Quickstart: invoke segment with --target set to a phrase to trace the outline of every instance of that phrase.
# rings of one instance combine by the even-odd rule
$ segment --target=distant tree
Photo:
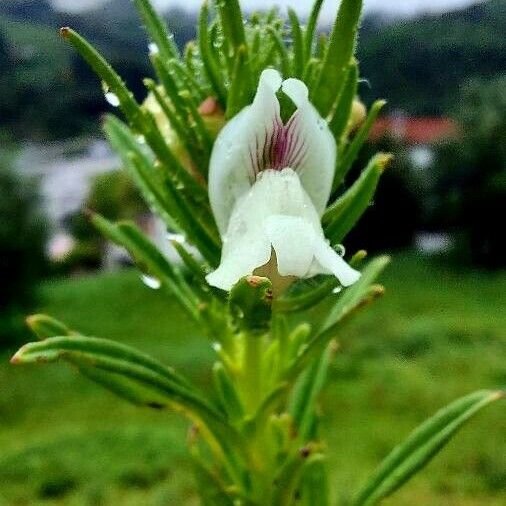
[[[21,178],[8,168],[5,161],[0,160],[0,321],[0,347],[10,344],[23,332],[23,314],[34,301],[35,291],[37,284],[46,271],[45,245],[46,237],[46,223],[41,213],[38,203],[38,195],[33,183]]]
[[[421,218],[422,196],[419,192],[413,179],[413,173],[405,146],[390,137],[385,137],[377,141],[366,144],[352,170],[349,180],[354,180],[365,166],[374,153],[380,151],[393,153],[394,157],[381,177],[377,191],[370,209],[366,211],[358,224],[344,241],[348,250],[353,251],[363,248],[370,252],[399,249],[408,247],[412,245],[415,231],[419,229]]]
[[[458,140],[444,144],[438,149],[437,164],[438,181],[437,188],[440,204],[437,219],[466,233],[469,242],[472,259],[479,264],[490,267],[506,267],[506,256],[504,255],[502,225],[499,218],[504,215],[504,205],[506,198],[506,75],[490,81],[473,81],[463,88],[456,117],[461,126],[461,136]]]

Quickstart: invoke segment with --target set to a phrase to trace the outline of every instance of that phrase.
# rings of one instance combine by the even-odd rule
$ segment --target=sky
[[[379,12],[396,16],[409,16],[426,12],[441,12],[451,10],[478,2],[476,0],[364,0],[365,12]],[[240,0],[241,5],[247,10],[267,8],[277,5],[281,7],[291,6],[301,15],[306,15],[310,9],[312,0]],[[57,7],[67,10],[79,10],[102,3],[107,0],[52,0]],[[163,9],[172,6],[182,6],[190,10],[198,8],[203,0],[153,0],[156,6]],[[340,0],[326,0],[322,12],[322,19],[329,20],[333,18]]]

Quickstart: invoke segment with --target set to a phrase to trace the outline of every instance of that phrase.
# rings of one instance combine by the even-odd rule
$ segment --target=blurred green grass
[[[332,379],[321,402],[334,494],[346,498],[392,447],[429,415],[454,398],[480,388],[495,388],[506,385],[506,316],[504,309],[506,274],[461,270],[407,253],[397,255],[382,279],[388,291],[383,299],[349,325],[341,338],[341,348],[331,370]],[[173,414],[135,408],[99,389],[63,366],[33,367],[13,367],[7,363],[8,355],[0,356],[0,505],[44,504],[81,505],[197,505],[185,450],[186,423]],[[41,309],[85,333],[129,343],[175,366],[205,385],[212,356],[209,346],[174,303],[143,286],[134,270],[76,279],[48,282],[41,288]],[[393,505],[502,505],[506,503],[506,421],[503,404],[491,407],[470,423],[440,456],[402,491],[386,503]]]

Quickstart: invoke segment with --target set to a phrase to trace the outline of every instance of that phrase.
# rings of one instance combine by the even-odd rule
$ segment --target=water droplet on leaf
[[[113,93],[108,91],[108,92],[105,93],[105,98],[106,100],[110,105],[114,107],[118,107],[120,104],[119,98],[118,98],[116,94]]]
[[[155,290],[160,288],[161,284],[160,280],[154,277],[143,274],[142,276],[141,274],[141,279],[144,284],[150,288]]]

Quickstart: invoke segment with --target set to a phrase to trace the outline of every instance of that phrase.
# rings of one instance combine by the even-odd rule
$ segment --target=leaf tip
[[[59,31],[60,36],[66,39],[70,36],[71,30],[71,28],[67,26],[65,27],[61,27]]]

